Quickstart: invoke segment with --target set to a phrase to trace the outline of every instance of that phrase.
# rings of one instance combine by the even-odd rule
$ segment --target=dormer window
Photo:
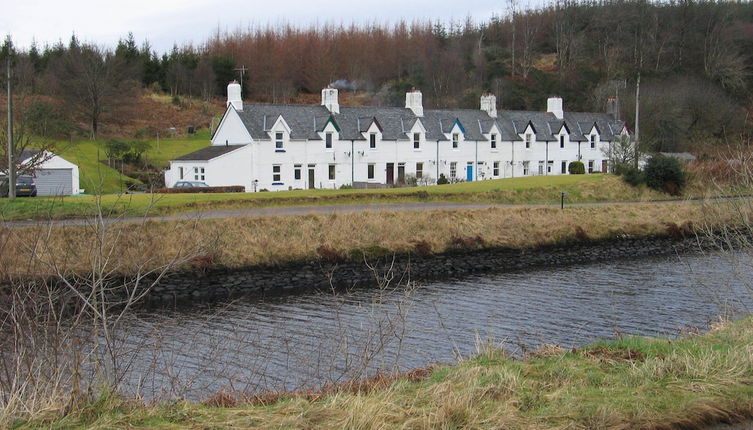
[[[533,139],[533,135],[529,133],[528,132],[525,136],[525,148],[530,150]]]
[[[596,145],[596,136],[594,135],[590,135],[590,147],[591,149],[595,149]]]
[[[420,133],[414,133],[413,136],[413,145],[414,149],[420,149]]]
[[[283,132],[276,132],[275,135],[275,151],[279,151],[284,149],[284,136]]]
[[[328,149],[332,149],[333,147],[333,134],[331,133],[326,133],[325,136],[325,148]]]
[[[452,136],[452,147],[453,149],[457,149],[459,144],[459,134],[457,133],[453,133]]]
[[[496,149],[497,147],[497,135],[495,134],[491,134],[490,139],[490,145],[491,149]]]
[[[565,136],[560,134],[559,139],[560,148],[563,149],[565,148]]]
[[[376,133],[370,133],[369,138],[369,145],[370,149],[376,149]]]

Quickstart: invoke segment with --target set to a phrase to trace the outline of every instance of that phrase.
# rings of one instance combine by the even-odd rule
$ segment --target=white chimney
[[[550,97],[547,101],[547,112],[554,114],[557,119],[564,119],[563,102],[562,98],[558,97]]]
[[[412,90],[406,93],[406,100],[405,107],[412,110],[415,116],[419,117],[423,117],[422,94],[420,90],[413,88]]]
[[[339,114],[338,90],[329,86],[322,90],[322,100],[321,105],[325,106],[331,113]]]
[[[228,85],[227,90],[228,99],[227,102],[227,107],[232,105],[235,110],[239,111],[243,111],[243,103],[241,93],[241,85],[237,81],[233,81]]]
[[[480,101],[480,109],[488,114],[490,117],[495,118],[497,117],[496,96],[490,93],[482,95]]]

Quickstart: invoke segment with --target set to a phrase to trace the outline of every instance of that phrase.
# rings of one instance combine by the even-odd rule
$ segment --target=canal
[[[503,348],[516,357],[543,344],[555,344],[569,349],[598,340],[627,335],[674,336],[689,330],[704,329],[721,315],[732,316],[748,311],[751,301],[749,256],[744,253],[724,254],[713,253],[597,263],[451,280],[424,285],[396,285],[389,282],[378,288],[242,300],[134,314],[126,320],[118,334],[127,368],[123,390],[150,398],[183,397],[197,401],[223,389],[255,393],[268,390],[311,388],[383,372],[401,371],[438,363],[454,363],[490,345]]]

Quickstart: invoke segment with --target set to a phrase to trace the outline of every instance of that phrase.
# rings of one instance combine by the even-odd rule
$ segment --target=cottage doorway
[[[386,166],[386,184],[390,185],[394,184],[394,163],[387,163]]]
[[[314,166],[310,165],[308,167],[308,189],[314,189],[315,187],[315,170]]]
[[[473,181],[473,166],[474,165],[470,164],[468,166],[467,164],[466,180],[469,182]]]
[[[608,160],[602,160],[602,164],[601,171],[603,173],[608,173]]]

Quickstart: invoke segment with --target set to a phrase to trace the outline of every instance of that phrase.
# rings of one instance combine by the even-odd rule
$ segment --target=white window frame
[[[588,160],[588,173],[590,174],[594,172],[594,168],[595,160]]]
[[[301,180],[302,178],[302,165],[300,164],[295,164],[294,167],[294,179],[297,180]]]
[[[282,132],[275,132],[275,150],[278,151],[284,151],[284,133]]]
[[[328,177],[330,181],[335,181],[336,179],[336,164],[328,164]]]
[[[533,135],[530,133],[526,133],[525,136],[525,149],[531,149],[533,139]]]
[[[562,160],[561,163],[561,173],[564,174],[568,174],[567,168],[568,164],[567,160]]]
[[[281,166],[280,164],[276,164],[272,165],[272,182],[275,183],[281,183],[282,181]]]
[[[194,167],[194,180],[197,181],[205,181],[205,168],[203,167]]]
[[[369,163],[367,166],[367,179],[372,180],[376,179],[375,178],[375,163]]]
[[[333,133],[329,132],[328,132],[326,133],[325,134],[325,149],[330,150],[334,149],[333,148],[333,144],[334,138]]]
[[[559,137],[560,150],[565,148],[565,135],[561,134]]]
[[[417,179],[421,179],[423,176],[423,167],[424,163],[422,162],[417,162],[416,165],[416,171],[415,175]]]
[[[500,161],[494,161],[493,164],[493,177],[499,177],[500,167]]]
[[[376,137],[377,137],[376,133],[373,133],[373,132],[369,134],[369,145],[370,149],[376,149]]]
[[[449,173],[451,178],[456,178],[457,176],[457,162],[453,162],[455,161],[451,162],[450,161],[450,166]]]
[[[495,150],[497,149],[497,134],[492,133],[490,137],[490,149]]]
[[[453,133],[452,136],[452,149],[458,149],[459,147],[459,133]]]
[[[413,149],[416,150],[420,150],[421,148],[421,133],[417,132],[413,133]]]
[[[530,172],[530,162],[528,161],[524,161],[523,164],[523,174],[524,176],[528,176]]]
[[[595,149],[596,147],[596,135],[593,134],[589,136],[590,143],[590,147],[591,149]]]

